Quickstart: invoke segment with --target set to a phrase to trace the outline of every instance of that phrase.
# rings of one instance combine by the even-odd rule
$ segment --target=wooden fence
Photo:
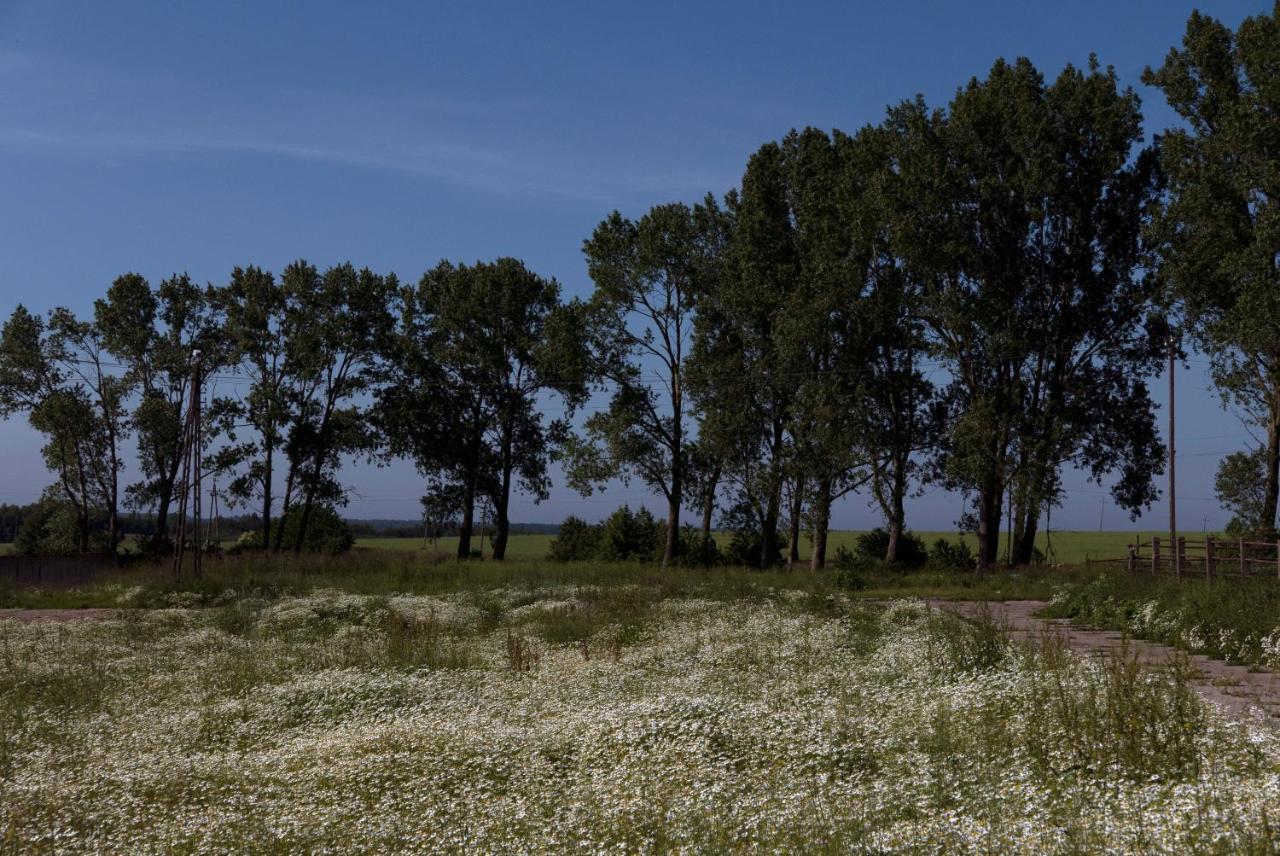
[[[1132,572],[1156,576],[1197,577],[1209,580],[1220,577],[1267,577],[1280,579],[1280,541],[1255,541],[1214,537],[1190,538],[1179,536],[1176,542],[1158,537],[1128,545],[1128,556],[1124,559],[1088,561],[1090,567],[1121,566]]]
[[[115,556],[0,556],[0,581],[7,581],[16,585],[67,586],[79,585],[90,581],[100,574],[118,566]]]

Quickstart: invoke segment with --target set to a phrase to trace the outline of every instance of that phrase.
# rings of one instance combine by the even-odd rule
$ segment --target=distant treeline
[[[396,519],[347,519],[346,523],[352,535],[358,537],[421,538],[425,534],[423,521]],[[16,541],[25,521],[42,507],[40,503],[21,504],[0,504],[0,543],[11,543]],[[122,536],[153,537],[157,530],[157,520],[154,515],[140,514],[121,514],[119,520],[119,530]],[[257,517],[248,515],[218,517],[219,534],[224,541],[236,539],[245,532],[256,532],[260,521]],[[511,534],[531,534],[554,535],[559,532],[560,524],[513,523],[510,528]],[[99,517],[94,522],[99,525],[105,524],[105,518]],[[456,525],[447,534],[456,535]],[[211,527],[211,521],[205,520],[205,527]]]
[[[1280,55],[1280,21],[1261,14],[1235,31],[1195,13],[1182,43],[1143,79],[1165,94],[1182,123],[1147,142],[1138,95],[1094,60],[1047,79],[1029,60],[999,61],[941,106],[910,98],[854,133],[803,128],[763,145],[747,160],[739,186],[696,204],[658,204],[636,218],[609,213],[582,244],[592,295],[564,301],[559,284],[511,258],[462,265],[443,260],[413,283],[346,263],[322,269],[300,260],[278,272],[237,266],[223,282],[201,286],[180,273],[154,285],[134,272],[117,277],[87,315],[16,308],[0,333],[0,417],[21,413],[46,437],[48,529],[87,551],[96,532],[115,551],[132,510],[148,515],[156,545],[168,538],[188,436],[198,438],[206,486],[216,481],[228,506],[254,509],[262,548],[301,550],[317,517],[329,520],[349,495],[339,477],[342,460],[411,460],[425,479],[422,533],[458,532],[458,556],[469,557],[477,518],[494,520],[493,558],[505,557],[512,493],[547,499],[553,461],[584,496],[619,480],[642,484],[666,502],[663,565],[708,541],[713,523],[739,534],[751,565],[796,561],[802,532],[812,538],[812,567],[823,568],[833,502],[858,492],[885,517],[886,559],[896,561],[905,534],[907,500],[937,486],[963,494],[959,527],[977,534],[977,566],[994,564],[1003,521],[1012,529],[1011,562],[1029,563],[1041,519],[1064,500],[1063,468],[1083,469],[1133,515],[1153,503],[1165,456],[1148,383],[1189,339],[1209,357],[1221,394],[1266,434],[1266,446],[1224,461],[1217,491],[1242,526],[1274,533],[1280,474],[1280,287],[1277,240],[1274,56]],[[205,404],[199,426],[185,429],[195,383]],[[131,443],[142,479],[119,483]],[[701,525],[682,533],[684,509],[693,508]],[[593,395],[609,403],[585,411]]]

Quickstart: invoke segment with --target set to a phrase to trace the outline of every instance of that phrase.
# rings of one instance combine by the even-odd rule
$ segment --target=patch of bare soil
[[[1187,655],[1199,675],[1192,685],[1201,696],[1225,709],[1229,714],[1239,717],[1259,716],[1270,727],[1280,730],[1280,673],[1250,671],[1247,667],[1233,665],[1201,655]],[[986,603],[994,619],[1008,626],[1012,638],[1024,639],[1050,632],[1059,635],[1070,648],[1088,656],[1104,656],[1120,646],[1125,637],[1119,632],[1084,628],[1073,625],[1069,620],[1044,618],[1037,615],[1047,606],[1044,601],[1023,600]],[[1128,638],[1129,650],[1143,662],[1159,666],[1181,652],[1166,645]],[[982,607],[981,602],[929,599],[930,607],[966,617],[973,617]]]

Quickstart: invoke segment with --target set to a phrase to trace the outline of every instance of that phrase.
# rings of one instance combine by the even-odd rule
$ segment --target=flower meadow
[[[869,852],[1268,852],[1280,845],[1280,741],[1255,722],[1231,722],[1189,690],[1183,669],[1150,672],[1122,652],[1105,661],[1083,661],[1049,638],[1018,646],[989,618],[968,622],[930,612],[921,602],[858,603],[833,595],[772,590],[753,597],[668,597],[644,586],[481,589],[442,596],[369,596],[330,591],[270,598],[231,592],[202,609],[123,610],[109,621],[0,623],[0,841],[20,852],[473,852],[546,851],[623,852],[824,851]]]

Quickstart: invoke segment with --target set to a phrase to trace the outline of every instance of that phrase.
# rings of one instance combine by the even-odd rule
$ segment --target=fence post
[[[1280,539],[1277,539],[1276,543],[1277,551],[1277,575],[1280,579]]]
[[[1248,565],[1245,556],[1245,543],[1243,537],[1241,537],[1238,542],[1239,556],[1239,567],[1242,578],[1248,576]]]
[[[1160,538],[1157,536],[1152,536],[1152,551],[1151,572],[1153,576],[1158,574],[1158,568],[1160,557]]]
[[[1214,540],[1212,536],[1206,536],[1205,547],[1205,559],[1206,579],[1212,581],[1215,569]]]
[[[1175,551],[1175,566],[1178,578],[1181,578],[1186,555],[1185,548],[1185,536],[1177,536],[1176,540]]]

